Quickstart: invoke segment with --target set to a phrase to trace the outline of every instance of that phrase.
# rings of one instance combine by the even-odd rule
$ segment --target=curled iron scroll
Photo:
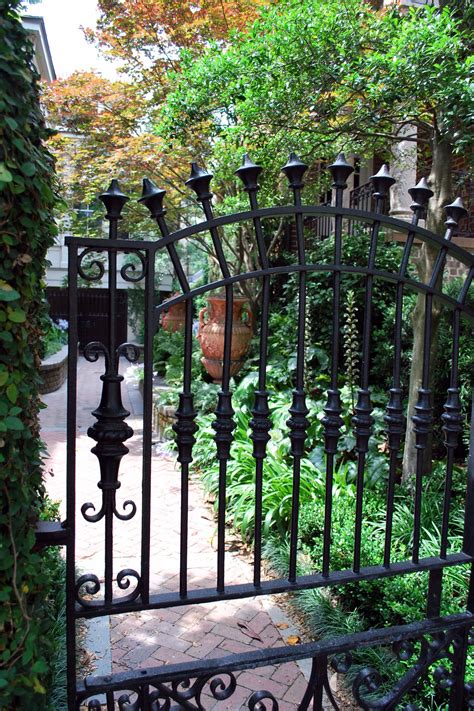
[[[117,360],[122,356],[130,363],[135,363],[139,360],[141,352],[141,347],[136,344],[127,342],[120,345],[116,350]]]
[[[116,578],[118,587],[122,590],[128,590],[131,584],[129,579],[134,579],[136,582],[135,588],[127,595],[114,600],[114,604],[121,604],[128,603],[136,599],[140,595],[141,589],[141,578],[138,572],[130,568],[119,571]]]
[[[133,262],[128,262],[123,265],[120,270],[120,273],[124,281],[135,283],[140,281],[146,276],[146,262],[145,255],[137,249],[130,252],[137,257],[138,257],[140,264],[138,265]]]
[[[137,508],[136,504],[131,500],[127,500],[123,502],[122,507],[125,512],[128,507],[131,510],[127,513],[119,513],[115,505],[113,512],[117,519],[124,521],[127,521],[133,518],[136,512]]]
[[[105,267],[103,262],[100,258],[93,259],[86,264],[84,264],[85,258],[90,254],[102,254],[105,250],[94,247],[85,249],[78,257],[78,261],[77,265],[78,273],[83,280],[90,282],[96,282],[101,280],[105,273]]]
[[[274,696],[270,692],[262,690],[263,691],[257,691],[252,694],[248,701],[248,707],[249,711],[279,711],[279,705],[277,701]],[[271,705],[268,704],[269,701]]]
[[[77,579],[75,587],[75,600],[83,607],[93,607],[97,606],[97,601],[92,601],[85,598],[84,595],[91,596],[98,594],[100,592],[101,586],[98,576],[91,574],[84,574]],[[81,594],[81,589],[84,588],[84,593]]]
[[[98,361],[100,354],[104,354],[106,368],[107,372],[110,369],[111,363],[110,353],[108,349],[102,342],[98,341],[93,341],[86,344],[83,350],[83,355],[85,359],[89,362],[93,363]]]

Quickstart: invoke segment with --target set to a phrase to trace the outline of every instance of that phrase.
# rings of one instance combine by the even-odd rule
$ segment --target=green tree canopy
[[[280,163],[290,150],[296,150],[308,160],[333,158],[340,149],[366,156],[379,152],[388,153],[391,145],[400,141],[400,133],[410,127],[403,139],[431,145],[432,151],[441,143],[449,147],[449,154],[465,151],[470,141],[470,129],[474,116],[474,98],[471,80],[474,64],[460,18],[454,16],[449,8],[438,10],[430,6],[404,13],[396,8],[376,13],[364,0],[285,0],[269,7],[247,34],[237,32],[226,51],[216,44],[199,60],[185,55],[182,71],[174,75],[175,86],[164,106],[160,132],[187,144],[204,131],[210,138],[210,154],[217,157],[244,144],[260,159],[266,155]],[[441,175],[435,171],[432,177],[435,193],[444,192]]]

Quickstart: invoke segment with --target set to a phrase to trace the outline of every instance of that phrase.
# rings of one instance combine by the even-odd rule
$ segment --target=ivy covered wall
[[[1,498],[0,521],[0,709],[46,708],[45,686],[48,675],[48,643],[43,600],[48,586],[48,573],[40,554],[34,551],[34,526],[39,514],[43,489],[42,480],[41,444],[38,423],[38,368],[45,311],[43,285],[46,251],[53,241],[55,232],[53,209],[56,200],[52,158],[42,144],[47,135],[39,106],[38,75],[32,64],[33,50],[18,16],[19,0],[0,0],[0,373],[0,482]]]

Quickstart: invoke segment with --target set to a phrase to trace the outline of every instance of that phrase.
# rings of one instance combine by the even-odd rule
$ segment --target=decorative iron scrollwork
[[[118,512],[116,504],[116,491],[121,485],[118,479],[120,460],[130,450],[122,444],[134,434],[132,428],[123,421],[131,414],[123,406],[121,400],[120,387],[124,377],[118,374],[118,365],[120,356],[124,356],[129,362],[137,362],[141,350],[136,344],[126,343],[119,346],[116,350],[113,358],[104,344],[100,342],[91,342],[84,347],[84,357],[90,362],[96,362],[100,354],[104,354],[105,372],[101,377],[103,387],[100,405],[93,413],[98,421],[88,429],[88,435],[97,441],[97,445],[91,450],[99,459],[101,476],[98,486],[102,491],[102,506],[96,514],[88,511],[96,512],[96,506],[91,502],[87,502],[82,505],[81,512],[85,520],[92,523],[100,521],[109,511],[120,520],[130,520],[136,514],[136,504],[131,500],[126,500],[122,505],[124,511],[129,510],[125,513]]]
[[[198,427],[195,421],[197,414],[194,407],[192,393],[179,393],[179,405],[175,414],[177,421],[172,427],[177,436],[178,462],[183,464],[192,462],[192,449],[195,442],[196,441],[194,435],[197,431]]]
[[[167,711],[171,708],[175,708],[174,704],[183,705],[178,707],[200,711],[204,711],[205,707],[202,698],[202,694],[205,688],[215,701],[224,701],[232,697],[237,687],[236,677],[230,672],[222,672],[218,674],[209,674],[198,678],[194,680],[187,678],[176,680],[169,683],[149,684],[132,692],[138,696],[133,702],[131,698],[131,693],[127,691],[119,697],[118,704],[120,711],[136,711],[144,707],[144,696],[146,693],[146,707],[156,711]],[[264,711],[265,707],[254,706],[255,711]]]
[[[272,426],[272,422],[270,418],[270,412],[268,404],[268,392],[266,391],[255,391],[255,403],[252,412],[253,416],[249,423],[251,430],[250,438],[253,443],[253,455],[255,459],[262,459],[265,457],[266,445],[271,438],[270,434],[270,430]]]
[[[83,608],[91,608],[99,606],[103,604],[102,599],[92,599],[101,592],[102,586],[98,576],[94,574],[89,573],[81,576],[77,579],[75,587],[75,601]],[[126,596],[121,596],[114,600],[114,604],[120,604],[129,603],[138,598],[141,592],[141,579],[139,573],[131,568],[120,570],[116,577],[116,581],[117,585],[120,590],[128,590],[131,585],[130,579],[136,580],[135,586]]]
[[[415,445],[417,449],[424,449],[427,447],[428,439],[431,429],[432,417],[431,394],[431,390],[427,388],[420,388],[419,391],[417,404],[415,406],[415,414],[412,418],[414,425],[414,430],[416,437],[416,443]]]
[[[348,652],[338,655],[332,658],[331,663],[332,668],[338,673],[344,674],[348,672],[353,662],[352,655]]]
[[[286,423],[290,430],[289,435],[291,443],[291,449],[293,457],[302,457],[304,454],[304,446],[307,434],[307,430],[310,424],[306,416],[310,413],[306,405],[305,393],[294,389],[292,405],[289,409],[291,416]]]
[[[367,453],[369,446],[369,440],[372,430],[372,426],[374,421],[371,415],[372,409],[370,393],[369,389],[360,389],[358,392],[358,399],[355,408],[356,415],[352,419],[355,430],[356,442],[356,450],[361,453]]]
[[[217,458],[220,462],[230,459],[230,449],[233,439],[232,433],[236,426],[233,419],[234,411],[231,402],[231,392],[220,391],[218,395],[218,404],[215,412],[217,419],[212,422],[212,426],[216,433],[215,438],[217,449]]]
[[[105,273],[105,266],[103,261],[98,258],[92,259],[86,263],[84,263],[88,255],[93,254],[102,254],[106,249],[102,250],[95,247],[84,249],[78,257],[77,268],[79,276],[84,280],[88,282],[97,282],[101,280]]]
[[[258,691],[253,693],[249,699],[247,704],[249,711],[279,711],[279,705],[273,694],[267,691]],[[270,705],[266,702],[270,702]]]
[[[400,448],[401,442],[405,429],[405,419],[403,415],[403,405],[402,392],[401,388],[395,387],[391,387],[390,392],[389,401],[387,405],[387,413],[384,417],[384,420],[387,425],[388,445],[390,450],[397,452]]]
[[[145,255],[138,250],[130,250],[130,253],[137,257],[139,261],[139,266],[133,262],[127,262],[120,268],[120,274],[124,281],[136,283],[142,280],[146,275],[147,268]]]
[[[326,454],[336,454],[338,442],[341,435],[341,429],[343,422],[341,415],[342,409],[339,389],[329,389],[327,395],[327,402],[324,409],[325,415],[322,419],[322,423],[324,427],[325,447]]]
[[[130,362],[137,362],[141,350],[136,344],[128,343],[121,344],[112,354],[103,343],[96,341],[87,344],[84,349],[84,357],[90,362],[96,362],[101,354],[104,356],[105,368],[101,379],[103,384],[100,404],[92,413],[97,420],[88,430],[88,435],[98,443],[91,450],[99,459],[100,475],[98,487],[102,492],[102,503],[98,512],[93,502],[82,503],[81,511],[83,518],[90,523],[96,523],[104,518],[109,523],[114,517],[122,521],[128,521],[135,516],[137,509],[136,503],[129,498],[123,502],[121,511],[117,508],[116,493],[121,484],[118,480],[121,458],[130,451],[123,443],[133,435],[133,430],[124,420],[131,414],[123,406],[121,398],[121,384],[124,377],[118,373],[120,356],[124,357]],[[138,597],[141,591],[141,576],[133,569],[122,569],[115,578],[119,590],[129,590],[132,578],[136,580],[135,588],[127,595],[113,601],[112,584],[112,525],[106,525],[105,602],[109,604],[119,604],[132,601]],[[95,574],[85,574],[76,581],[75,595],[76,601],[83,607],[93,607],[104,602],[89,599],[101,591],[101,583]]]
[[[459,435],[462,430],[462,421],[460,397],[458,388],[449,388],[446,402],[444,405],[444,412],[441,417],[443,424],[442,428],[444,433],[446,447],[455,449],[458,445]]]

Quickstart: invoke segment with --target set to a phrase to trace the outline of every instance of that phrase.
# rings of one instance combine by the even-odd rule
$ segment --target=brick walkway
[[[109,621],[113,672],[216,657],[282,644],[295,630],[272,599],[254,598],[248,600],[223,602],[112,616]],[[100,492],[98,488],[98,461],[90,451],[94,443],[87,435],[87,428],[94,420],[91,413],[99,401],[103,362],[88,363],[81,358],[79,362],[77,419],[77,565],[81,572],[91,572],[103,577],[103,522],[92,524],[85,521],[80,512],[81,504],[91,501],[100,509]],[[176,591],[178,578],[179,516],[179,472],[172,458],[155,453],[152,482],[151,585],[153,591]],[[124,568],[140,569],[141,471],[141,399],[135,381],[127,376],[123,392],[123,404],[132,413],[128,421],[136,434],[126,443],[131,452],[122,460],[120,479],[122,483],[117,496],[117,509],[129,498],[137,503],[137,513],[131,521],[114,521],[114,556],[116,572]],[[241,672],[238,676],[238,688],[229,701],[217,702],[209,697],[206,708],[233,711],[244,707],[251,692],[264,689],[273,693],[279,703],[279,711],[295,711],[304,694],[306,683],[300,664],[290,664]],[[215,585],[216,554],[214,542],[216,531],[215,522],[197,481],[193,480],[190,486],[189,588]],[[56,392],[42,397],[47,407],[41,414],[42,434],[50,454],[46,484],[51,498],[65,500],[66,386]],[[234,550],[226,551],[226,583],[249,582],[253,579],[251,565]]]

